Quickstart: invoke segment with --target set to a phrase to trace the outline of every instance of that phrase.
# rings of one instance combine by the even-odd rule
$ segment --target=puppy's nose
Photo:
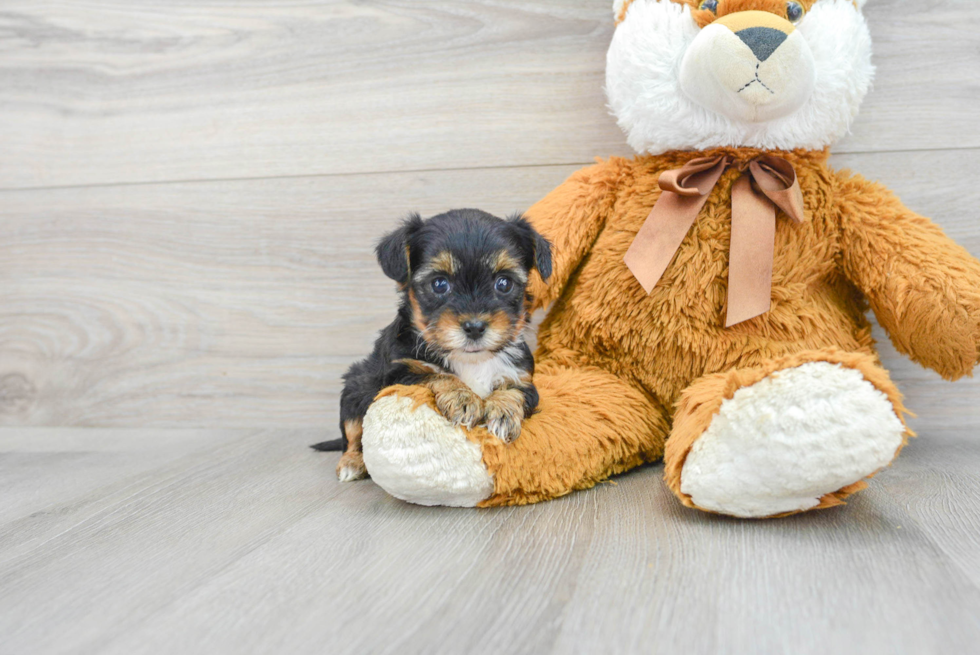
[[[780,30],[768,27],[751,27],[734,32],[737,36],[748,46],[759,61],[766,61],[787,38],[787,34]]]
[[[475,340],[481,338],[485,332],[487,327],[487,322],[480,320],[471,319],[463,322],[461,326],[466,335],[471,339]]]

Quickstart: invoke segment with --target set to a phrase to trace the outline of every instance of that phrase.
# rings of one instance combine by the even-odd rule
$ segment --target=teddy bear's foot
[[[417,504],[486,507],[540,502],[589,487],[611,475],[661,457],[668,424],[666,410],[650,396],[608,372],[595,368],[568,368],[541,359],[534,381],[541,397],[537,412],[523,421],[518,438],[508,444],[483,427],[454,427],[438,410],[432,391],[422,386],[395,386],[382,391],[366,414],[362,439],[363,457],[373,481],[398,498]]]
[[[897,392],[870,357],[851,354],[850,366],[831,361],[812,361],[767,372],[734,371],[703,379],[706,388],[698,389],[696,383],[682,401],[674,431],[668,442],[667,480],[686,505],[739,517],[771,517],[840,504],[842,498],[866,485],[861,481],[891,463],[904,443],[906,433]],[[861,369],[866,367],[879,386],[871,383]],[[721,391],[715,398],[705,397]]]
[[[462,428],[454,426],[432,406],[411,396],[413,389],[416,394],[426,392],[418,388],[405,388],[404,395],[394,394],[384,395],[373,403],[365,416],[362,443],[364,461],[374,482],[397,498],[421,505],[440,505],[471,508],[494,492],[494,482],[482,460],[481,448],[467,438]]]

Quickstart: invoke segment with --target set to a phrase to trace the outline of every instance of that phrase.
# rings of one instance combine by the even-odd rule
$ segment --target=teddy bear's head
[[[874,73],[869,32],[861,11],[864,0],[614,0],[614,12],[618,25],[607,55],[606,91],[612,111],[636,152],[658,154],[667,151],[739,146],[769,149],[824,148],[846,133],[869,87]]]

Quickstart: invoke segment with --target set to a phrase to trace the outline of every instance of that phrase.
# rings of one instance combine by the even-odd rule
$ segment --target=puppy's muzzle
[[[772,13],[752,10],[727,14],[703,28],[686,52],[681,65],[680,80],[683,91],[692,99],[706,108],[734,119],[755,122],[764,122],[787,116],[804,105],[814,90],[816,77],[814,57],[802,33],[787,20]]]
[[[488,326],[487,322],[481,319],[470,319],[462,321],[461,328],[468,338],[474,341],[480,340],[486,332]]]

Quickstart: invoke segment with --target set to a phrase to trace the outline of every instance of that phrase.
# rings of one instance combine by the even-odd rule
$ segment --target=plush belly
[[[798,226],[780,214],[777,220],[771,311],[761,316],[728,328],[723,327],[727,300],[728,255],[731,223],[728,195],[734,172],[721,181],[653,292],[648,297],[623,263],[623,257],[653,203],[624,210],[610,219],[567,291],[553,309],[540,334],[541,351],[556,358],[580,357],[580,362],[597,363],[621,375],[631,377],[669,403],[692,381],[704,374],[752,364],[785,353],[830,346],[851,350],[869,350],[872,346],[861,297],[836,269],[837,234],[822,211],[813,212],[810,221]]]

